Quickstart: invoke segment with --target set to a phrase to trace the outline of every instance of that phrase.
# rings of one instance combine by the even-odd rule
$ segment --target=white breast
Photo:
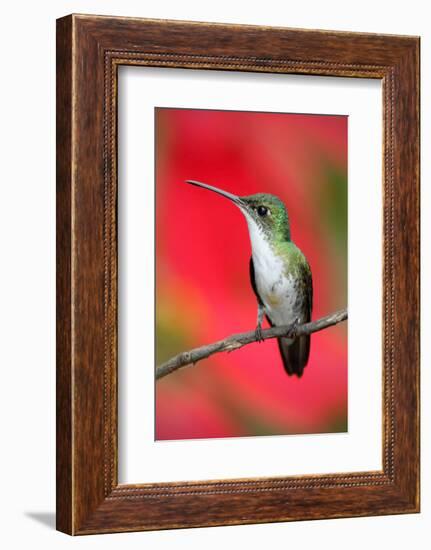
[[[256,286],[259,294],[264,304],[265,310],[268,316],[275,325],[292,324],[301,314],[297,300],[297,291],[292,276],[286,276],[285,271],[285,265],[275,254],[264,234],[251,217],[247,216],[251,242]]]

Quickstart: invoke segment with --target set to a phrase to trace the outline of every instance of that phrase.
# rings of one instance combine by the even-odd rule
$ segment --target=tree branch
[[[253,331],[235,334],[217,342],[202,346],[179,354],[170,359],[156,368],[156,379],[162,378],[181,368],[207,358],[216,353],[227,351],[230,352],[257,341],[256,333],[254,329]],[[262,339],[266,340],[283,336],[289,336],[295,338],[304,335],[308,335],[327,328],[346,320],[348,316],[347,308],[331,314],[318,320],[300,325],[292,325],[270,328],[261,331]]]

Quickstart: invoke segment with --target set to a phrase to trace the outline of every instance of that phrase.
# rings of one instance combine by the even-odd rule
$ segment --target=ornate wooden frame
[[[419,38],[413,37],[122,18],[73,15],[57,20],[57,529],[70,534],[78,534],[296,520],[418,512],[419,504]],[[117,189],[116,150],[117,146],[116,115],[117,67],[125,64],[203,69],[340,76],[381,79],[383,84],[384,165],[383,366],[383,470],[342,474],[155,484],[119,485],[117,478],[117,302],[116,205]]]

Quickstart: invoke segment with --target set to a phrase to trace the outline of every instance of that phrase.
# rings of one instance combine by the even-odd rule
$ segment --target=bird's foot
[[[260,343],[264,340],[262,332],[262,329],[261,325],[257,325],[255,332],[256,341]]]
[[[297,328],[300,322],[299,318],[296,318],[294,322],[291,325],[289,330],[288,337],[292,339],[296,339],[297,335]]]

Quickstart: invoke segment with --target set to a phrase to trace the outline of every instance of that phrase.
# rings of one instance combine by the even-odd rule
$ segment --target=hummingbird
[[[228,199],[239,208],[247,222],[252,252],[249,264],[249,270],[251,286],[257,299],[258,311],[257,316],[256,339],[262,342],[262,322],[264,315],[271,327],[289,325],[294,326],[311,321],[313,293],[311,269],[305,256],[291,239],[290,224],[287,210],[284,204],[277,196],[265,193],[261,193],[240,197],[211,185],[192,180],[185,180],[190,184],[212,191]],[[278,344],[284,368],[287,374],[301,377],[309,359],[310,349],[310,335],[303,335],[297,338],[287,337],[278,337]]]

